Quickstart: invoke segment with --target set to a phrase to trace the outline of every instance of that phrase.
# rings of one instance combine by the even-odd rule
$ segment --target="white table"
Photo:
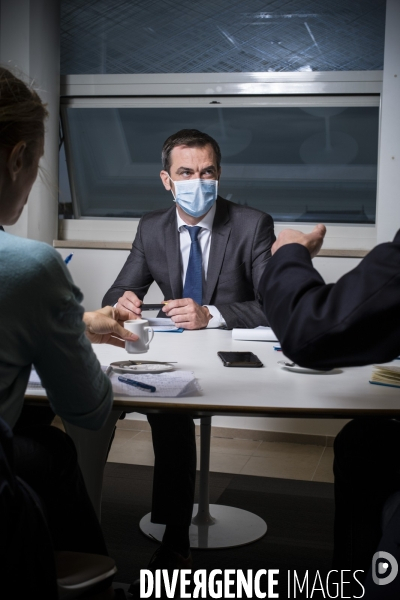
[[[76,444],[80,464],[91,499],[99,515],[103,472],[110,437],[121,412],[189,412],[196,417],[210,417],[214,415],[235,415],[285,417],[308,417],[351,418],[359,416],[400,416],[400,389],[385,387],[368,384],[372,367],[350,368],[324,374],[301,374],[283,370],[277,364],[283,357],[281,352],[275,352],[271,342],[248,342],[232,340],[231,331],[213,330],[202,330],[178,334],[156,333],[149,352],[144,356],[150,361],[176,361],[178,369],[194,371],[202,390],[202,396],[179,398],[153,398],[148,394],[140,398],[115,397],[113,409],[105,426],[97,433],[66,424],[66,428]],[[191,531],[191,544],[195,547],[216,547],[238,545],[260,538],[266,531],[266,524],[258,516],[253,522],[243,515],[242,527],[231,527],[232,519],[241,520],[239,513],[227,515],[224,509],[239,510],[214,505],[209,508],[216,518],[216,524],[210,523],[208,513],[208,488],[207,439],[202,449],[201,480],[202,486],[199,522]],[[252,351],[263,361],[265,368],[225,368],[217,355],[217,351],[241,351]],[[129,355],[122,349],[104,345],[94,347],[102,365],[118,360],[134,359],[134,355]],[[148,514],[141,525],[146,532],[156,532],[156,538],[160,537],[159,526],[151,527]],[[27,391],[27,397],[40,402],[45,400],[39,392]],[[232,528],[238,532],[237,541],[228,538]],[[205,433],[209,436],[210,422],[202,422]]]
[[[149,360],[177,361],[177,367],[183,370],[193,370],[203,391],[202,397],[152,400],[149,396],[127,400],[116,397],[114,405],[127,410],[145,409],[150,412],[167,411],[178,412],[195,411],[198,416],[214,414],[283,417],[325,417],[350,418],[361,415],[382,416],[400,416],[400,390],[368,384],[372,366],[342,369],[340,373],[315,375],[293,373],[281,369],[276,363],[283,358],[282,353],[273,350],[273,344],[269,342],[232,341],[231,331],[215,330],[186,331],[181,334],[156,333],[149,352],[144,357]],[[257,369],[225,368],[217,354],[220,350],[231,351],[251,351],[258,355],[266,367]],[[93,346],[102,364],[107,364],[115,360],[134,359],[135,355],[128,355],[124,350],[105,345]]]

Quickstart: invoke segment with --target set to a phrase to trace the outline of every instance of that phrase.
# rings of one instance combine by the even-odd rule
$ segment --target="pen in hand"
[[[151,385],[146,384],[138,381],[121,376],[119,376],[118,379],[120,382],[140,388],[149,392],[154,392],[156,391],[156,387]]]
[[[141,307],[142,311],[145,310],[161,310],[164,306],[168,304],[168,303],[169,302],[165,301],[160,304],[142,304]]]

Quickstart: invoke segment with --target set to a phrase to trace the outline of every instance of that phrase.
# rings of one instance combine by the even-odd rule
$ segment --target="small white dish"
[[[298,373],[322,375],[331,373],[335,370],[324,371],[318,370],[302,367],[288,360],[282,360],[277,363],[282,369]]]
[[[115,372],[120,373],[159,373],[171,371],[175,368],[172,364],[154,361],[139,361],[141,360],[133,361],[129,360],[127,361],[119,361],[111,363],[110,366]]]

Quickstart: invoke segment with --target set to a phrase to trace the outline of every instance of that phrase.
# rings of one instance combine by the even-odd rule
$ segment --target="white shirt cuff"
[[[226,326],[226,322],[223,317],[219,310],[214,306],[212,305],[203,305],[207,307],[212,317],[209,322],[206,328],[218,328],[224,326]]]

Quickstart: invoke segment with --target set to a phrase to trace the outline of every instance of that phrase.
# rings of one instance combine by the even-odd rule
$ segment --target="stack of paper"
[[[370,383],[389,386],[394,387],[400,387],[400,367],[375,366],[374,370],[371,377]]]
[[[232,331],[232,339],[236,340],[251,341],[278,341],[276,336],[270,327],[259,326],[259,327],[253,329],[235,328]]]
[[[149,326],[152,327],[155,332],[161,332],[159,331],[168,332],[183,332],[183,329],[177,327],[171,318],[148,318]]]
[[[113,388],[115,394],[133,397],[141,397],[148,396],[152,398],[157,397],[174,397],[197,396],[201,395],[201,389],[192,371],[175,371],[157,374],[135,374],[133,377],[128,374],[123,374],[128,378],[157,387],[155,392],[151,392],[120,382],[118,379],[119,374],[112,372],[109,376],[111,380]],[[43,389],[38,375],[36,371],[32,369],[29,380],[28,389]],[[102,365],[102,370],[106,371],[108,367]]]
[[[157,374],[135,374],[133,377],[128,374],[124,375],[128,379],[132,379],[136,381],[156,387],[156,392],[150,392],[146,390],[123,383],[118,380],[118,374],[113,372],[110,377],[115,395],[123,395],[132,397],[146,397],[153,398],[157,397],[174,398],[188,396],[197,396],[201,395],[201,389],[192,371],[174,371]]]

